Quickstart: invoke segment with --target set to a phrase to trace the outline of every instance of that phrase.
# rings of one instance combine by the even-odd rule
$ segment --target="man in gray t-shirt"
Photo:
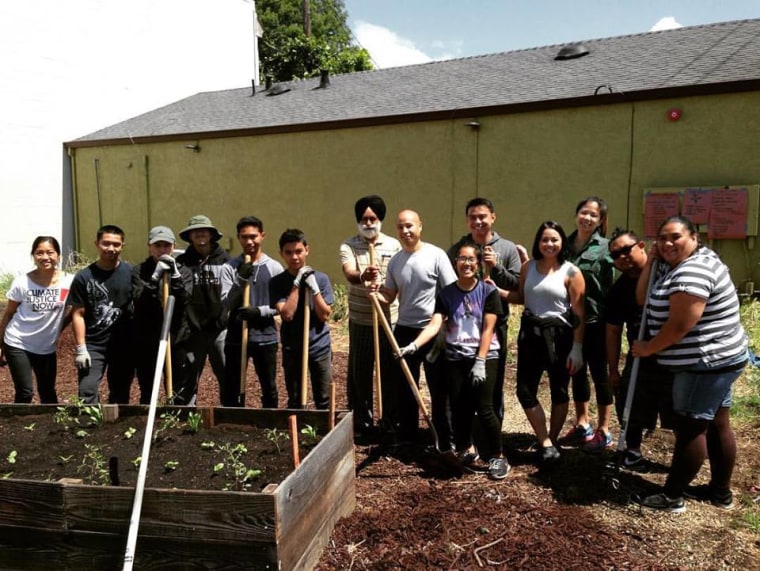
[[[418,348],[412,342],[430,320],[434,310],[437,291],[456,280],[456,275],[446,254],[442,249],[421,240],[422,222],[418,214],[410,209],[399,212],[397,220],[398,237],[402,246],[402,251],[393,256],[388,266],[385,285],[382,289],[383,296],[390,302],[397,298],[399,303],[398,319],[394,334],[405,355],[415,381],[419,386],[420,366],[424,363],[425,375],[431,395],[432,415],[442,450],[451,445],[450,421],[448,417],[446,392],[436,373],[434,364],[425,359],[434,342]],[[396,371],[400,393],[398,414],[400,438],[404,440],[414,440],[418,426],[419,413],[417,403],[400,367]]]

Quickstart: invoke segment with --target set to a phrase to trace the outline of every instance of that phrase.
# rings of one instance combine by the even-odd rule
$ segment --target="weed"
[[[85,444],[86,452],[77,470],[91,485],[108,485],[110,482],[108,464],[100,446]]]
[[[289,436],[286,432],[280,431],[277,428],[265,429],[266,438],[275,445],[278,454],[281,454],[280,441],[289,440]]]
[[[202,425],[202,414],[195,412],[189,412],[186,423],[188,430],[192,433],[198,433]]]
[[[309,445],[317,443],[318,436],[316,428],[308,424],[306,424],[300,431],[306,438],[306,444]]]
[[[333,284],[334,302],[331,308],[330,320],[334,322],[341,322],[348,314],[348,290],[346,285],[342,283]]]
[[[222,461],[214,465],[213,470],[214,474],[218,474],[223,473],[228,480],[223,489],[228,490],[232,489],[239,491],[249,489],[252,485],[252,480],[256,479],[261,473],[261,470],[249,468],[243,463],[242,456],[248,452],[246,446],[241,443],[234,445],[227,443],[224,445],[216,447],[216,451],[222,453],[223,456]]]
[[[7,459],[8,463],[11,464],[15,464],[17,459],[18,454],[16,450],[13,450],[8,454]]]
[[[752,532],[756,534],[760,534],[760,510],[756,509],[748,509],[743,516],[744,523],[748,529]]]

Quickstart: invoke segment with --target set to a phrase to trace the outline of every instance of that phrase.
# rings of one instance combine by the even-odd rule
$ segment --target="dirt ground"
[[[513,469],[505,480],[494,483],[481,474],[467,474],[458,478],[441,478],[427,470],[424,456],[388,446],[356,446],[357,505],[353,514],[338,523],[320,560],[318,570],[349,569],[389,570],[394,569],[760,569],[760,504],[749,490],[760,478],[760,458],[756,443],[760,434],[760,425],[743,425],[737,429],[739,456],[734,479],[736,509],[728,511],[690,500],[685,514],[662,514],[642,511],[629,500],[632,493],[648,493],[664,481],[672,447],[672,434],[658,430],[644,441],[644,451],[649,460],[645,470],[619,473],[619,487],[615,488],[605,476],[605,465],[614,458],[614,454],[592,455],[568,448],[559,463],[552,471],[537,471],[533,461],[535,439],[514,396],[514,362],[508,368],[506,387],[506,416],[503,431],[505,452]],[[62,401],[77,393],[71,334],[66,331],[59,349],[58,395]],[[334,327],[334,373],[337,390],[337,408],[345,408],[346,339],[344,326]],[[218,405],[218,388],[208,368],[204,373],[198,398],[198,405]],[[7,368],[0,368],[0,402],[12,402],[13,390]],[[247,384],[248,406],[259,402],[256,378],[251,371]],[[710,469],[705,465],[696,483],[708,482]],[[280,405],[285,406],[285,388],[280,378]],[[136,383],[132,393],[132,402],[138,402]]]

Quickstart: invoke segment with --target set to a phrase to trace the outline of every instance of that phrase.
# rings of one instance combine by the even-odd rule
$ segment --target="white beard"
[[[369,227],[365,226],[360,223],[357,224],[358,231],[360,235],[366,239],[370,240],[375,238],[379,235],[381,228],[382,224],[379,220],[375,225]]]

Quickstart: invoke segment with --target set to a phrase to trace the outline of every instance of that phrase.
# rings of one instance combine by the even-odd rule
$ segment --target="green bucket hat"
[[[217,242],[222,238],[223,234],[219,232],[208,217],[203,215],[196,215],[191,217],[186,228],[183,229],[179,234],[181,239],[189,243],[190,239],[189,235],[192,230],[201,229],[209,229],[212,233],[212,241]]]

